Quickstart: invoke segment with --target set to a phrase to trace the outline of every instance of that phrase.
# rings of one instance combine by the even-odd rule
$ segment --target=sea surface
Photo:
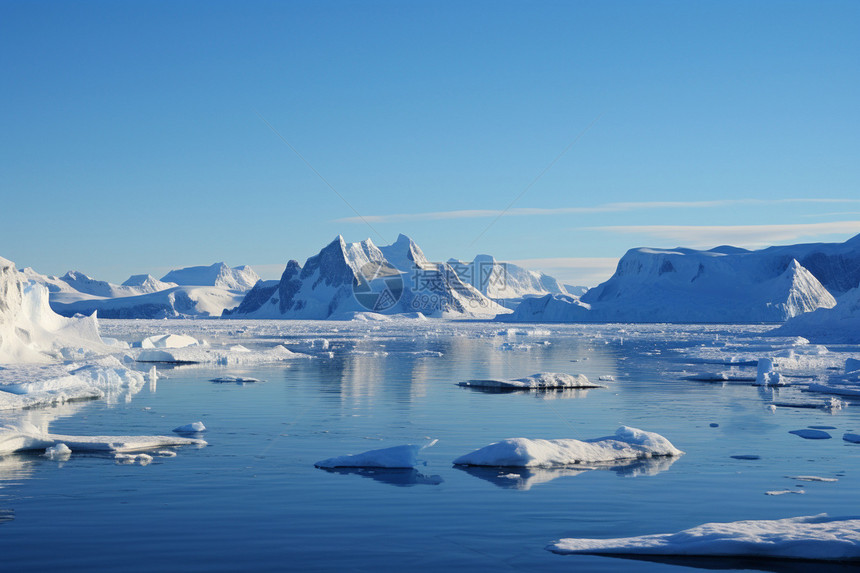
[[[774,571],[849,571],[851,567],[721,559],[644,561],[597,556],[558,556],[544,548],[561,537],[620,537],[673,532],[709,522],[780,518],[827,513],[833,516],[860,515],[860,445],[842,441],[844,432],[860,433],[860,401],[833,413],[817,408],[767,408],[773,400],[818,403],[824,398],[792,388],[773,390],[748,385],[695,382],[684,377],[709,369],[692,357],[701,346],[758,347],[767,355],[767,326],[565,325],[508,327],[491,323],[416,321],[354,323],[239,321],[101,321],[102,334],[130,341],[165,332],[189,334],[219,344],[241,343],[252,350],[280,344],[314,356],[276,365],[158,367],[160,379],[129,399],[74,403],[40,413],[54,418],[50,430],[64,434],[170,434],[174,427],[200,420],[206,425],[207,447],[175,447],[176,457],[155,457],[150,465],[122,464],[109,455],[77,454],[61,463],[32,452],[0,458],[0,569],[7,571],[668,571],[739,569]],[[569,468],[534,472],[454,467],[452,460],[475,449],[508,437],[591,439],[609,435],[623,424],[661,434],[686,453],[681,458],[581,472]],[[560,392],[487,393],[456,386],[468,379],[509,379],[546,371],[584,374],[605,388]],[[325,458],[403,444],[423,444],[439,441],[421,452],[422,465],[413,470],[322,470],[313,463]],[[788,431],[824,425],[833,439],[807,440]],[[258,378],[255,384],[214,383],[209,379],[227,375]],[[785,476],[837,477],[838,482],[802,482]],[[858,347],[829,348],[831,356],[856,355]],[[804,494],[764,495],[774,490],[804,490]]]

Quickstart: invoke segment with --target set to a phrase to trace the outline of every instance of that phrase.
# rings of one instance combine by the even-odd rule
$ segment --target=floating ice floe
[[[425,445],[417,445],[409,444],[380,449],[372,450],[357,454],[340,456],[318,461],[314,465],[319,468],[412,468],[418,463],[417,456],[420,451],[435,444],[436,439]]]
[[[118,463],[125,464],[133,464],[136,462],[143,466],[149,465],[153,460],[152,456],[143,453],[137,454],[116,453],[114,458]]]
[[[850,433],[845,433],[843,436],[843,440],[847,442],[854,443],[860,443],[860,434]]]
[[[198,346],[192,346],[180,348],[154,349],[144,349],[136,355],[137,362],[148,362],[182,364],[188,364],[209,363],[221,365],[255,364],[282,361],[301,358],[310,358],[309,355],[291,351],[282,345],[279,345],[269,349],[257,351],[248,351],[244,346],[242,350],[235,350],[227,348],[222,349]]]
[[[806,439],[818,440],[823,439],[830,439],[832,436],[827,432],[822,430],[808,429],[801,429],[797,430],[793,430],[788,432]]]
[[[0,410],[14,410],[54,405],[72,401],[105,398],[114,399],[124,395],[128,398],[139,391],[145,383],[144,377],[141,373],[127,369],[115,357],[109,356],[91,360],[88,364],[60,364],[40,365],[20,364],[4,366],[0,371]]]
[[[190,423],[173,429],[173,432],[182,434],[197,433],[207,431],[205,426],[201,421]]]
[[[615,435],[591,440],[557,439],[553,440],[518,438],[509,439],[494,443],[457,458],[453,463],[457,465],[503,467],[552,467],[582,464],[614,463],[618,461],[663,456],[679,456],[685,453],[673,446],[669,440],[658,434],[624,426],[616,431]]]
[[[790,494],[805,494],[805,490],[799,489],[793,490],[786,489],[782,490],[776,490],[766,491],[764,495],[775,496]]]
[[[817,476],[803,475],[798,476],[785,476],[786,478],[795,480],[799,481],[814,482],[836,482],[839,480],[836,478],[829,478]]]
[[[824,514],[776,520],[755,520],[724,523],[708,523],[673,534],[660,534],[626,538],[608,539],[569,538],[560,540],[548,546],[548,550],[561,554],[587,553],[592,554],[754,557],[833,561],[857,560],[860,556],[860,517],[831,518]]]
[[[688,376],[685,379],[693,381],[712,382],[744,383],[748,384],[756,382],[756,376],[748,373],[737,371],[721,371],[717,372],[705,372]]]
[[[459,386],[484,389],[499,390],[535,390],[568,389],[578,388],[582,389],[601,388],[601,386],[591,383],[585,375],[579,374],[574,375],[562,373],[555,373],[545,372],[514,380],[470,380],[458,383]]]
[[[8,424],[0,427],[0,455],[20,451],[45,450],[63,443],[72,451],[89,452],[116,452],[123,453],[156,449],[167,446],[190,445],[207,445],[204,440],[169,436],[77,436],[54,434],[49,433],[28,422],[23,422],[16,424]]]
[[[253,383],[257,383],[261,381],[255,378],[249,377],[225,376],[221,377],[210,379],[211,382],[222,383],[246,384]]]

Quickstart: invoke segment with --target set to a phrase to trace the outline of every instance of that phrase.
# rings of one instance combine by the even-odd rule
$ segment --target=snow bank
[[[816,516],[799,517],[777,520],[740,521],[729,523],[709,523],[676,533],[613,539],[562,539],[548,546],[548,550],[561,554],[589,553],[593,554],[703,556],[764,557],[771,558],[842,561],[860,559],[860,518],[831,518],[824,514]]]
[[[601,386],[591,383],[585,375],[579,374],[574,375],[562,373],[555,373],[545,372],[518,379],[505,381],[499,380],[471,380],[457,383],[460,386],[485,389],[506,390],[539,390],[581,388],[600,388]]]
[[[684,453],[675,447],[664,437],[658,434],[624,426],[616,431],[615,435],[586,441],[570,439],[558,439],[554,440],[514,438],[495,443],[455,459],[453,464],[476,466],[511,467],[551,467],[585,463],[612,463],[617,461],[662,456],[679,456]]]
[[[356,468],[361,467],[384,468],[412,468],[418,463],[417,458],[418,452],[435,444],[435,440],[425,446],[408,444],[381,449],[372,450],[358,454],[335,457],[316,462],[314,467],[323,468]]]

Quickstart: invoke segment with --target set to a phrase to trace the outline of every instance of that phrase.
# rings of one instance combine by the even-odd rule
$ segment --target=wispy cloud
[[[709,247],[726,244],[747,247],[755,247],[828,235],[860,233],[860,220],[801,224],[712,226],[648,225],[636,226],[607,226],[589,227],[585,229],[630,234],[639,234],[674,241],[681,245],[693,247]]]
[[[513,208],[503,213],[507,216],[538,216],[568,214],[586,214],[665,209],[713,208],[737,206],[761,206],[798,203],[819,204],[860,204],[860,199],[818,198],[789,198],[785,199],[736,199],[701,201],[664,201],[607,203],[593,206],[548,208]],[[405,213],[381,215],[366,215],[362,217],[350,217],[333,220],[337,223],[387,223],[411,221],[431,221],[498,217],[503,212],[499,210],[480,209],[457,210],[416,213]]]
[[[608,279],[614,272],[618,262],[618,258],[611,258],[563,257],[561,258],[538,258],[514,260],[508,262],[533,270],[540,271],[553,276],[564,283],[580,286],[594,286]]]

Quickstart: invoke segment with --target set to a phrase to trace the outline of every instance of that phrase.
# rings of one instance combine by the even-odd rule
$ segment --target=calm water
[[[165,368],[156,388],[146,388],[127,403],[88,402],[51,411],[53,432],[73,434],[169,434],[173,427],[201,419],[206,425],[207,448],[179,448],[177,458],[155,458],[151,466],[119,465],[110,457],[76,454],[61,464],[36,455],[14,455],[0,460],[0,548],[6,571],[285,571],[475,571],[684,571],[698,566],[729,569],[751,565],[723,560],[681,564],[553,554],[543,548],[560,537],[613,537],[670,532],[707,522],[779,518],[827,512],[832,515],[860,515],[860,446],[841,441],[842,432],[860,432],[860,403],[834,414],[808,409],[765,409],[772,395],[752,386],[704,384],[683,380],[680,371],[693,368],[678,361],[672,349],[725,338],[745,339],[744,328],[651,327],[648,334],[620,333],[615,327],[552,327],[550,335],[498,337],[499,326],[486,324],[422,324],[392,327],[314,323],[160,322],[102,321],[102,333],[132,340],[168,328],[216,340],[232,335],[251,348],[282,342],[292,349],[320,352],[317,337],[329,339],[332,355],[275,366]],[[496,470],[466,471],[450,464],[459,455],[506,437],[595,438],[611,434],[623,424],[661,433],[687,454],[673,462],[576,473],[562,470],[504,478]],[[552,394],[487,394],[455,386],[469,378],[513,378],[541,371],[580,372],[592,378],[614,376],[605,389]],[[332,456],[438,438],[438,444],[422,452],[427,464],[414,471],[327,471],[314,468],[313,462]],[[805,440],[787,432],[812,425],[833,426],[831,440]],[[264,382],[244,385],[211,383],[208,378],[229,374],[256,377]],[[801,483],[784,476],[811,475],[840,478],[837,483]],[[755,568],[777,571],[803,571],[790,563],[754,563]],[[767,490],[795,489],[802,484],[805,495],[765,496]],[[759,455],[759,460],[735,460],[732,455]],[[781,397],[802,396],[796,389],[786,389]]]

